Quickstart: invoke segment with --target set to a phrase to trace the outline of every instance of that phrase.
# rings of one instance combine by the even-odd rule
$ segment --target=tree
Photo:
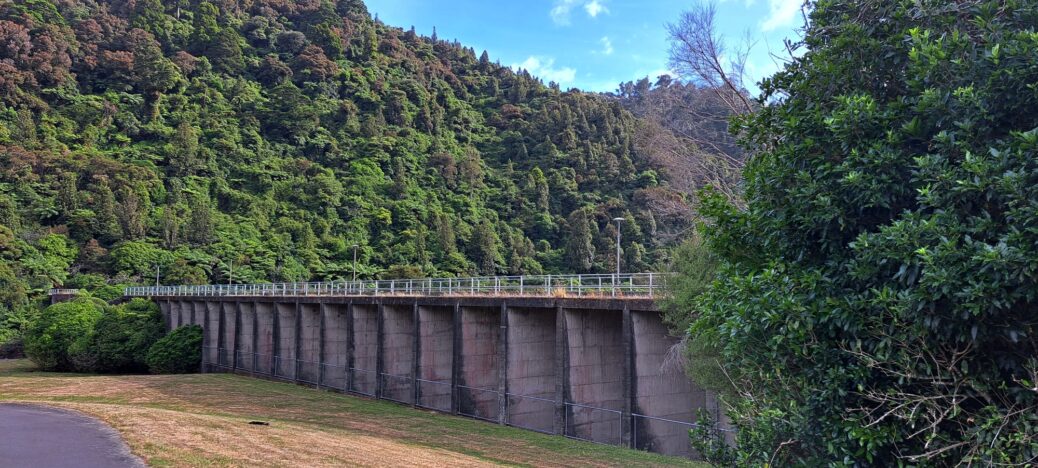
[[[119,214],[118,217],[123,233],[123,238],[133,240],[142,238],[146,232],[146,219],[148,215],[149,207],[147,203],[143,201],[136,191],[128,187],[124,187],[120,192]]]
[[[548,211],[550,198],[548,182],[544,174],[539,167],[534,167],[530,172],[527,178],[526,185],[527,198],[533,200],[536,208],[541,211]]]
[[[762,84],[766,106],[742,121],[748,150],[755,154],[746,171],[746,209],[740,210],[714,196],[705,202],[707,241],[720,260],[720,272],[709,292],[685,305],[697,312],[690,334],[718,357],[733,393],[729,414],[739,428],[737,448],[707,451],[716,461],[738,465],[991,465],[1032,463],[1038,455],[1038,392],[1034,388],[1038,375],[1038,325],[1033,312],[1038,304],[1038,253],[1032,228],[1038,221],[1038,212],[1030,208],[1038,198],[1038,113],[1038,95],[1026,90],[1038,75],[1034,6],[1027,2],[919,2],[911,0],[868,2],[841,0],[814,3],[804,41],[806,52]]]
[[[91,371],[100,372],[146,372],[148,368],[146,362],[147,354],[152,345],[164,335],[162,316],[156,304],[150,300],[137,298],[125,304],[108,308],[95,325],[91,346],[96,357],[96,365]]]
[[[211,59],[215,70],[230,75],[239,74],[244,68],[244,58],[243,51],[241,47],[241,38],[233,29],[225,28],[220,31],[210,44],[205,47],[205,55]]]
[[[566,255],[568,263],[576,268],[578,272],[588,272],[593,268],[595,255],[594,238],[591,222],[585,209],[577,209],[572,212],[567,219],[568,235],[566,239]]]
[[[207,244],[211,241],[213,234],[213,228],[212,213],[209,199],[202,195],[195,195],[192,199],[192,205],[188,222],[188,226],[187,237],[189,241],[197,245],[203,245]]]
[[[167,153],[168,164],[173,175],[181,177],[194,175],[197,171],[203,167],[202,161],[198,159],[199,149],[199,137],[198,132],[193,126],[186,122],[182,122],[177,126],[175,134],[170,143]]]
[[[154,343],[148,351],[146,358],[146,362],[151,373],[156,374],[183,374],[196,372],[200,369],[202,358],[203,328],[197,325],[189,325],[174,330]]]
[[[500,252],[500,240],[491,223],[487,220],[483,220],[477,225],[473,235],[472,243],[473,247],[473,258],[476,264],[479,274],[486,275],[492,275],[496,274],[498,267],[505,267],[504,262]]]
[[[96,299],[82,298],[75,301],[56,304],[47,307],[28,329],[25,338],[25,350],[30,359],[43,369],[54,370],[73,370],[77,352],[85,351],[93,331],[93,327],[103,314],[102,306],[98,304]]]
[[[121,231],[116,213],[116,204],[115,197],[107,182],[103,182],[96,187],[95,201],[94,204],[96,215],[95,224],[94,228],[99,237],[106,242],[113,242],[121,238]]]
[[[674,69],[701,85],[710,89],[736,114],[745,114],[753,111],[755,107],[747,96],[744,81],[746,63],[750,45],[745,43],[742,47],[730,48],[715,27],[716,8],[714,3],[695,3],[692,8],[682,13],[678,22],[666,25],[671,39],[670,64]]]
[[[150,33],[140,29],[135,29],[130,32],[128,40],[131,44],[134,58],[133,63],[133,73],[137,88],[142,90],[148,95],[149,103],[149,120],[155,120],[159,114],[162,93],[174,87],[180,79],[180,69],[171,61],[164,56],[160,45]]]

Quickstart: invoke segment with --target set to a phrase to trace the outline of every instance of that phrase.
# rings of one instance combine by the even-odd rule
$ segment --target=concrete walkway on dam
[[[17,404],[0,404],[0,466],[8,468],[58,468],[65,467],[88,468],[144,467],[143,462],[132,453],[114,429],[95,419],[74,411],[44,406]]]

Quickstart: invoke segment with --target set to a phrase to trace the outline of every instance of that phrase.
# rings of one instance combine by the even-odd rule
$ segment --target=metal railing
[[[569,402],[565,402],[564,425],[565,429],[564,436],[570,438],[608,445],[623,446],[623,411]]]
[[[510,296],[561,297],[573,296],[582,297],[654,297],[660,293],[669,275],[658,273],[634,273],[628,274],[556,275],[382,280],[327,282],[313,282],[180,286],[151,286],[129,287],[123,291],[126,297],[155,297],[188,296],[192,297],[235,296],[317,297],[322,296],[381,296],[404,295],[442,296],[500,295]]]
[[[321,363],[321,367],[320,386],[325,387],[332,388],[340,390],[347,391],[347,370],[344,364],[333,364]]]
[[[348,370],[349,385],[348,392],[375,397],[377,392],[377,383],[378,375],[376,371],[350,367]],[[360,389],[358,384],[362,379],[370,390],[364,390]]]
[[[64,289],[57,288],[48,290],[48,295],[51,296],[61,295],[62,296],[71,296],[78,295],[81,291],[78,289]]]
[[[492,389],[473,387],[462,385],[457,385],[457,389],[466,391],[467,394],[463,396],[458,408],[458,414],[486,421],[497,422],[500,415],[498,404],[501,392]],[[490,406],[488,411],[485,407]]]
[[[320,375],[320,363],[313,361],[308,361],[300,359],[295,359],[296,373],[295,380],[301,382],[313,385],[320,385],[319,379]]]
[[[254,366],[256,358],[256,353],[245,351],[236,351],[236,358],[235,362],[236,366],[236,369],[249,371],[251,372]]]
[[[635,449],[689,457],[695,454],[689,435],[691,430],[702,426],[696,423],[635,413],[631,413],[631,428],[632,432],[631,445]],[[714,427],[710,430],[718,437],[723,437],[727,434],[735,432],[731,429],[718,427]]]
[[[538,414],[542,416],[540,425],[529,424],[529,418],[518,417],[514,418],[510,414],[506,423],[511,426],[517,427],[547,434],[553,434],[554,430],[554,416],[556,401],[552,399],[527,395],[522,395],[511,393],[506,393],[506,397],[508,398],[507,407],[510,411],[515,411],[519,413]]]
[[[298,365],[297,359],[290,357],[274,356],[274,368],[271,375],[276,378],[291,380],[296,380],[298,375],[297,373]]]
[[[386,373],[381,373],[380,376],[382,380],[382,391],[381,398],[387,400],[393,401],[404,404],[412,404],[414,397],[413,379],[408,375],[397,375]]]
[[[418,386],[416,406],[441,411],[450,411],[451,407],[451,401],[453,397],[451,381],[437,381],[422,379],[415,379],[416,385]]]

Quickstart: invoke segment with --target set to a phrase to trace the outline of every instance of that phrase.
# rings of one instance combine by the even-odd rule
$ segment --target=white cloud
[[[775,30],[779,28],[793,25],[799,13],[804,0],[769,0],[769,12],[768,16],[761,24],[761,29],[766,32]]]
[[[570,15],[571,11],[576,4],[578,0],[557,0],[549,15],[554,23],[557,25],[565,26],[570,24]]]
[[[576,76],[576,69],[568,67],[555,68],[555,58],[545,57],[529,56],[523,63],[511,65],[514,70],[524,69],[533,75],[547,81],[553,81],[561,85],[572,83]]]
[[[602,46],[600,53],[604,55],[609,55],[613,54],[614,50],[613,44],[608,36],[600,38],[600,42]]]
[[[554,4],[549,13],[550,17],[555,24],[561,26],[567,26],[571,24],[572,11],[577,8],[582,6],[589,17],[594,18],[602,14],[609,14],[609,9],[603,4],[603,0],[555,0]]]
[[[602,13],[609,13],[609,9],[597,0],[592,0],[584,5],[584,9],[590,17],[595,18]]]

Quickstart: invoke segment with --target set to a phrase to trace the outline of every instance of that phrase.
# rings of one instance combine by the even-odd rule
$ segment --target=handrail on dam
[[[406,295],[441,296],[464,296],[489,295],[551,297],[585,296],[600,297],[644,297],[651,298],[659,295],[669,275],[658,273],[635,273],[625,274],[553,275],[377,280],[210,285],[153,286],[129,287],[123,291],[126,297],[181,296],[202,297],[268,296],[287,297],[343,296],[383,296]]]

